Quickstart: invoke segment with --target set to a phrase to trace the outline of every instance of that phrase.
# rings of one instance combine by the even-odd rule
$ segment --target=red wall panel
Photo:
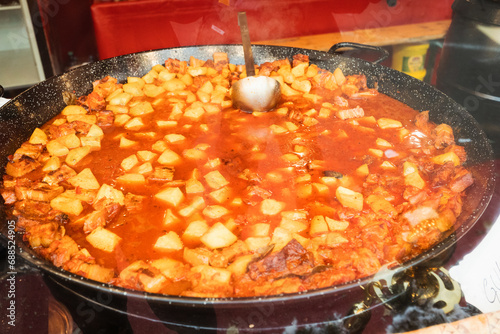
[[[329,0],[196,0],[189,1],[180,0],[145,0],[135,1],[104,3],[96,3],[91,7],[99,54],[101,59],[134,52],[169,47],[208,44],[240,43],[241,40],[237,23],[237,12],[246,10],[252,41],[265,40],[307,35],[423,22],[447,19],[451,18],[451,5],[454,0],[398,0],[395,7],[389,7],[386,0],[365,0],[351,1]]]

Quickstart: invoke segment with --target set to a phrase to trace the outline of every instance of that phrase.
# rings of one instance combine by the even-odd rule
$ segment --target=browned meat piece
[[[99,127],[103,127],[103,128],[112,126],[114,122],[114,114],[112,111],[104,110],[105,111],[101,111],[96,114],[97,120],[97,124]]]
[[[124,203],[127,210],[128,211],[132,213],[135,212],[140,212],[143,208],[143,201],[144,201],[146,197],[144,196],[136,195],[129,193],[128,192],[125,196]]]
[[[334,104],[340,107],[349,107],[349,102],[344,98],[340,96],[334,96],[333,100]]]
[[[19,216],[17,221],[16,224],[16,229],[19,230],[25,230],[30,228],[33,226],[37,225],[42,224],[39,220],[28,219],[22,216]]]
[[[48,131],[49,137],[53,139],[61,137],[72,134],[75,134],[75,130],[71,124],[68,123],[64,123],[60,125],[50,125]]]
[[[415,118],[415,125],[422,131],[426,133],[428,133],[429,127],[430,126],[429,121],[429,111],[421,111]]]
[[[155,181],[172,181],[174,176],[174,171],[176,170],[172,167],[164,166],[166,167],[155,167],[153,172],[148,178],[148,180]]]
[[[353,254],[352,258],[353,262],[353,266],[362,276],[366,276],[374,274],[380,269],[381,265],[377,257],[373,252],[366,248],[360,248]]]
[[[29,200],[22,200],[24,201],[19,201],[15,203],[15,209],[21,213],[21,214],[27,218],[38,219],[36,218],[47,219],[48,215],[51,210],[50,204],[46,202],[41,202]]]
[[[442,149],[450,145],[454,144],[454,137],[452,128],[449,125],[445,124],[441,124],[437,126],[436,126],[434,130],[433,131],[433,135],[437,136],[436,137],[434,146],[438,149]]]
[[[42,256],[52,261],[53,264],[58,267],[62,267],[64,264],[70,260],[72,256],[78,252],[79,248],[77,244],[71,237],[67,236],[63,236],[60,240],[56,240],[51,243],[49,247],[40,249],[39,252]]]
[[[58,184],[59,183],[67,180],[72,177],[77,175],[77,174],[73,169],[68,166],[64,164],[57,170],[52,172],[50,172],[43,178],[43,182],[44,182],[50,185]]]
[[[91,101],[89,107],[91,109],[97,109],[92,107],[93,104],[100,104],[104,103],[105,106],[105,101],[101,103],[102,99],[108,96],[117,89],[123,85],[117,83],[117,79],[110,76],[106,76],[106,77],[100,80],[93,82],[94,89],[93,90],[94,95],[91,92],[90,97]]]
[[[43,247],[49,247],[52,242],[62,237],[57,224],[53,222],[49,222],[44,224],[34,225],[27,229],[23,237],[27,240],[32,248]]]
[[[314,261],[312,253],[308,252],[299,242],[294,239],[292,239],[282,250],[276,253],[269,255],[258,261],[251,263],[248,268],[248,274],[251,279],[256,280],[260,278],[271,279],[275,279],[291,275],[306,275],[310,273],[314,267]]]
[[[253,186],[248,186],[245,191],[245,196],[243,197],[243,201],[248,204],[253,206],[261,202],[263,198],[264,199],[268,199],[269,198],[273,195],[270,191],[255,185]]]
[[[12,162],[8,162],[6,166],[5,170],[7,174],[13,177],[20,177],[33,171],[40,166],[39,162],[27,156],[22,156],[19,160]]]
[[[227,53],[221,52],[215,52],[213,56],[214,67],[217,71],[221,71],[223,68],[227,68],[229,63],[229,61]]]
[[[26,200],[24,199],[30,200],[46,202],[50,202],[54,198],[63,192],[64,192],[64,188],[61,186],[51,186],[45,183],[36,183],[30,187],[20,186],[15,186],[15,193],[17,198],[21,200]]]
[[[277,70],[277,68],[274,64],[274,63],[267,62],[262,64],[261,65],[259,68],[259,75],[270,76],[273,71]]]
[[[68,124],[78,133],[84,135],[86,135],[92,125],[92,124],[86,122],[80,121],[74,121]]]
[[[20,159],[24,156],[26,156],[35,160],[39,157],[43,149],[43,145],[34,145],[26,142],[24,143],[23,143],[19,149],[17,149],[13,156],[13,160],[16,161]]]
[[[309,56],[307,55],[302,54],[298,54],[293,56],[293,67],[294,67],[302,63],[309,63]]]
[[[187,63],[188,62],[170,58],[165,61],[165,67],[169,72],[174,73],[178,73],[182,74],[186,73],[187,67]]]
[[[112,203],[103,208],[96,210],[80,219],[84,221],[83,224],[83,229],[85,233],[89,233],[98,227],[103,227],[107,225],[119,212],[121,208],[120,204]]]
[[[336,116],[343,120],[362,117],[364,116],[364,111],[361,107],[357,106],[357,107],[351,109],[347,109],[341,110],[336,112]]]
[[[472,175],[470,172],[463,168],[462,168],[458,171],[453,179],[450,184],[450,189],[454,192],[459,193],[463,191],[474,183],[474,180]]]
[[[89,95],[80,97],[77,99],[77,103],[87,109],[93,111],[101,110],[105,108],[106,104],[105,98],[100,94],[104,94],[107,92],[92,91]]]
[[[14,204],[17,199],[14,191],[13,190],[9,190],[3,189],[1,192],[1,196],[2,196],[6,205]]]
[[[454,174],[455,168],[454,164],[450,161],[438,167],[434,170],[432,172],[431,178],[433,186],[436,186],[448,184],[450,177]]]

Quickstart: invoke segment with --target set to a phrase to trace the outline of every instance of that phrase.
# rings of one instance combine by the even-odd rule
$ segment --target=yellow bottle
[[[429,46],[428,42],[423,44],[414,44],[394,45],[393,47],[392,68],[405,73],[414,77],[420,80],[423,80],[426,74],[425,61]]]

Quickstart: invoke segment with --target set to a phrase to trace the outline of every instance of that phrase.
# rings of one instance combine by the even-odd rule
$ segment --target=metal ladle
[[[236,81],[232,86],[232,91],[231,95],[234,107],[246,112],[255,112],[253,111],[266,112],[271,110],[276,106],[280,99],[281,95],[280,83],[276,80],[267,76],[255,76],[255,69],[248,28],[247,20],[245,12],[238,12],[238,21],[240,28],[244,53],[246,71],[247,77]]]

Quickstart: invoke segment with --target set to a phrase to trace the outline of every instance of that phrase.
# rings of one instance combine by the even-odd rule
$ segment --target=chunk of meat
[[[73,169],[68,166],[64,164],[59,168],[60,169],[48,173],[43,179],[43,182],[48,183],[46,184],[52,185],[60,183],[65,181],[77,175],[77,174]]]
[[[27,156],[22,156],[19,160],[12,162],[8,162],[4,171],[9,175],[13,177],[20,177],[29,173],[33,171],[40,166],[39,162]]]
[[[61,186],[52,186],[45,183],[37,183],[29,187],[23,186],[16,186],[15,191],[16,197],[21,200],[25,200],[25,199],[44,202],[50,202],[54,198],[63,192],[64,192],[64,188]]]
[[[276,253],[269,255],[258,261],[251,263],[248,268],[248,274],[251,279],[258,280],[259,278],[274,279],[291,275],[305,275],[310,273],[314,267],[314,259],[312,253],[306,250],[296,239],[292,239],[283,249]]]
[[[454,144],[455,141],[452,128],[449,125],[445,124],[441,124],[437,126],[436,126],[433,131],[433,135],[436,137],[434,145],[437,149],[442,149],[450,145]]]
[[[97,125],[102,128],[104,128],[112,126],[114,122],[114,113],[108,110],[104,110],[97,113],[96,112],[97,121]]]
[[[458,193],[462,192],[463,191],[474,183],[474,179],[471,173],[462,167],[457,173],[452,180],[450,184],[450,188],[453,192]]]

